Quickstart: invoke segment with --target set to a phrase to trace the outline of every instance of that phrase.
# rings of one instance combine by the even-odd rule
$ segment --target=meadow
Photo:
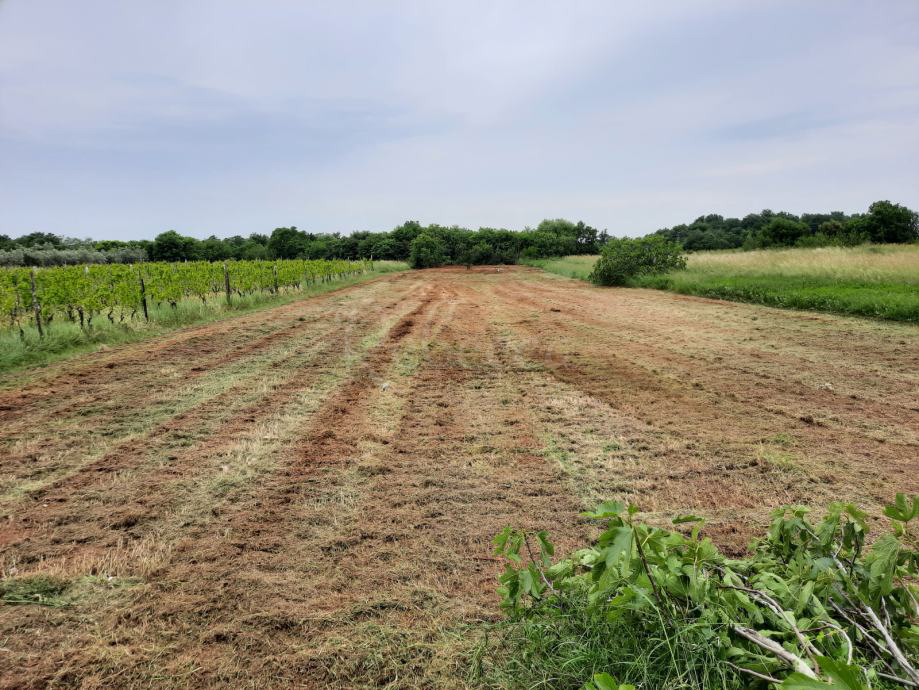
[[[789,308],[811,310],[909,322],[919,322],[919,244],[905,245],[866,245],[855,247],[798,248],[740,251],[697,252],[689,254],[686,269],[659,275],[640,276],[631,280],[631,286],[661,289],[686,294]],[[597,256],[573,256],[556,259],[537,260],[530,264],[561,275],[587,280]]]

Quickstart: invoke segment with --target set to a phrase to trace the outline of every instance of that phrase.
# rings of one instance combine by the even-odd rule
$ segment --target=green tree
[[[432,234],[425,232],[416,237],[410,244],[409,263],[414,268],[427,268],[439,266],[445,264],[445,249],[443,241]]]
[[[389,235],[396,245],[396,254],[398,258],[404,258],[409,256],[411,244],[423,231],[421,224],[417,221],[407,221],[392,230]]]
[[[902,243],[911,242],[919,238],[919,215],[907,207],[884,200],[875,202],[869,207],[869,212],[864,219],[865,229],[873,242],[884,243]]]
[[[165,261],[172,262],[188,260],[196,260],[198,256],[198,239],[181,235],[174,230],[170,230],[157,236],[148,249],[149,258],[153,261]]]
[[[307,247],[307,238],[304,232],[298,231],[294,225],[290,227],[280,227],[275,229],[272,233],[268,241],[267,245],[269,253],[273,258],[286,259],[291,259],[298,258],[305,255]]]
[[[769,220],[761,230],[759,236],[762,246],[792,246],[802,237],[808,234],[808,226],[800,221],[780,216],[776,216]]]

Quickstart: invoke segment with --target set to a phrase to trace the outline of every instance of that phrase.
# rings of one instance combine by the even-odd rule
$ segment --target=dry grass
[[[688,255],[688,270],[699,271],[718,273],[761,274],[775,274],[798,277],[805,276],[871,283],[903,283],[919,285],[919,245],[867,245],[855,247],[829,247],[809,249],[774,249],[750,251],[712,252],[699,252]]]

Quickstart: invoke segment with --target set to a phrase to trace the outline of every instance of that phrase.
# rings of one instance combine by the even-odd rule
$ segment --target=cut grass
[[[151,307],[149,323],[136,319],[122,323],[111,323],[101,314],[97,315],[91,327],[84,330],[78,324],[57,320],[46,326],[45,338],[40,338],[34,328],[27,328],[22,336],[11,330],[0,331],[0,373],[42,365],[97,348],[101,345],[110,346],[139,341],[192,325],[215,321],[258,309],[277,306],[370,280],[384,274],[408,269],[407,263],[391,261],[383,261],[374,263],[374,269],[367,273],[275,295],[267,293],[236,297],[230,306],[221,299],[213,299],[205,305],[198,298],[180,301],[175,308],[165,304]]]
[[[0,580],[0,602],[5,605],[23,605],[34,604],[53,607],[65,606],[66,602],[63,597],[69,586],[68,582],[61,578],[44,575],[36,575],[27,577],[11,577]]]
[[[898,321],[919,323],[919,245],[866,245],[852,248],[782,249],[750,251],[699,252],[689,255],[687,269],[660,275],[641,276],[630,281],[630,286],[660,289],[685,294],[786,308],[818,311]],[[597,258],[593,256],[575,256],[535,261],[530,264],[558,274],[586,280]]]

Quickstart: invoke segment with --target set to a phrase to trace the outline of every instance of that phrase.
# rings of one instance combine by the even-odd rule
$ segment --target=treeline
[[[35,232],[15,239],[0,234],[0,266],[52,266],[81,264],[132,263],[145,260],[147,256],[146,246],[151,242],[94,241],[63,237],[48,233]]]
[[[524,259],[599,253],[610,236],[582,222],[552,219],[521,231],[483,227],[477,230],[408,221],[388,232],[367,232],[316,234],[289,227],[278,227],[270,234],[199,239],[168,230],[152,240],[106,241],[81,240],[38,232],[14,239],[0,234],[0,266],[44,266],[111,263],[288,259],[325,260],[339,259],[354,260],[362,259],[405,260],[418,267],[452,264],[512,264]],[[679,244],[685,250],[852,245],[867,243],[901,243],[919,240],[919,217],[914,210],[888,201],[877,201],[865,213],[848,215],[842,212],[796,214],[766,210],[735,219],[713,214],[652,233]]]
[[[866,243],[905,243],[919,240],[919,214],[905,206],[887,201],[878,201],[870,205],[867,213],[848,215],[839,211],[828,213],[804,213],[799,216],[788,212],[774,212],[768,209],[739,218],[726,218],[717,214],[701,216],[691,223],[658,230],[655,234],[676,242],[688,251],[717,249],[787,247],[848,246]]]
[[[0,234],[0,266],[46,266],[91,263],[131,263],[141,261],[207,261],[273,259],[348,259],[411,260],[416,265],[516,263],[519,259],[597,253],[608,236],[581,222],[575,223],[563,219],[543,220],[535,229],[528,228],[522,231],[490,228],[481,228],[476,231],[456,226],[424,225],[410,220],[388,232],[356,232],[349,235],[308,233],[293,227],[277,227],[270,235],[254,233],[248,237],[236,236],[224,239],[214,236],[201,240],[170,231],[158,235],[154,240],[120,241],[99,241],[71,239],[45,233],[34,233],[15,239]]]

